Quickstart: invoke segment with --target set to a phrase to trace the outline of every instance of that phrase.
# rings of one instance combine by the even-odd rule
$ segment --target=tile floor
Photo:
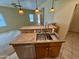
[[[79,59],[79,33],[71,32],[69,32],[65,40],[67,41],[63,44],[63,45],[61,49],[61,51],[59,57],[55,58],[56,59]],[[12,53],[12,55],[7,57],[6,59],[18,59],[18,58],[15,52],[13,55]],[[52,59],[53,59],[53,58],[52,57]]]
[[[59,59],[79,59],[79,33],[71,32],[70,31],[67,35],[66,40],[65,38],[66,42],[63,44],[62,48],[61,52],[62,51],[60,55],[61,58]]]

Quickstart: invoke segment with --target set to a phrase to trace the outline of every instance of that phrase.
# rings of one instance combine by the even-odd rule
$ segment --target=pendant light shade
[[[50,12],[54,12],[55,11],[54,6],[54,0],[52,0],[52,9],[51,7]]]
[[[35,13],[39,13],[40,12],[38,8],[36,8],[35,11]]]
[[[40,13],[40,10],[38,8],[37,0],[36,1],[36,6],[35,13],[38,14]]]
[[[22,7],[20,3],[20,0],[18,0],[19,8],[18,12],[20,13],[18,14],[22,14],[20,15],[24,14],[24,9],[23,11]]]
[[[51,7],[50,12],[54,12],[55,11],[53,7],[52,9]]]
[[[19,9],[19,14],[24,14],[24,13],[23,9]]]

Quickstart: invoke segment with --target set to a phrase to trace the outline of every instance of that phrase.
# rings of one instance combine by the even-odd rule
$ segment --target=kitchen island
[[[46,58],[56,58],[59,54],[62,44],[62,43],[66,42],[64,40],[60,40],[59,37],[58,39],[54,33],[53,35],[51,31],[51,33],[49,32],[50,33],[46,32],[41,32],[43,33],[37,32],[30,32],[28,33],[24,32],[26,33],[22,32],[22,34],[17,37],[16,40],[13,41],[9,44],[13,46],[19,58],[20,59],[33,59]]]

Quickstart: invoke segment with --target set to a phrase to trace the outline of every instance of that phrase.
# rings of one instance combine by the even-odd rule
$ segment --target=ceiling
[[[36,0],[20,0],[20,2],[23,8],[28,9],[35,9],[36,2],[35,4],[35,2]],[[14,3],[18,4],[18,0],[0,0],[0,6],[5,6],[14,7],[10,4],[12,3]],[[37,0],[38,1],[38,5],[39,5],[45,2],[47,0]]]

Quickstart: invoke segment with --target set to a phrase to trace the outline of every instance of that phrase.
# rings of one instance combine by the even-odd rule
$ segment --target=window
[[[6,24],[4,18],[2,14],[0,14],[0,27],[2,27],[6,26]]]
[[[34,22],[34,15],[33,14],[29,14],[29,16],[30,22]]]

